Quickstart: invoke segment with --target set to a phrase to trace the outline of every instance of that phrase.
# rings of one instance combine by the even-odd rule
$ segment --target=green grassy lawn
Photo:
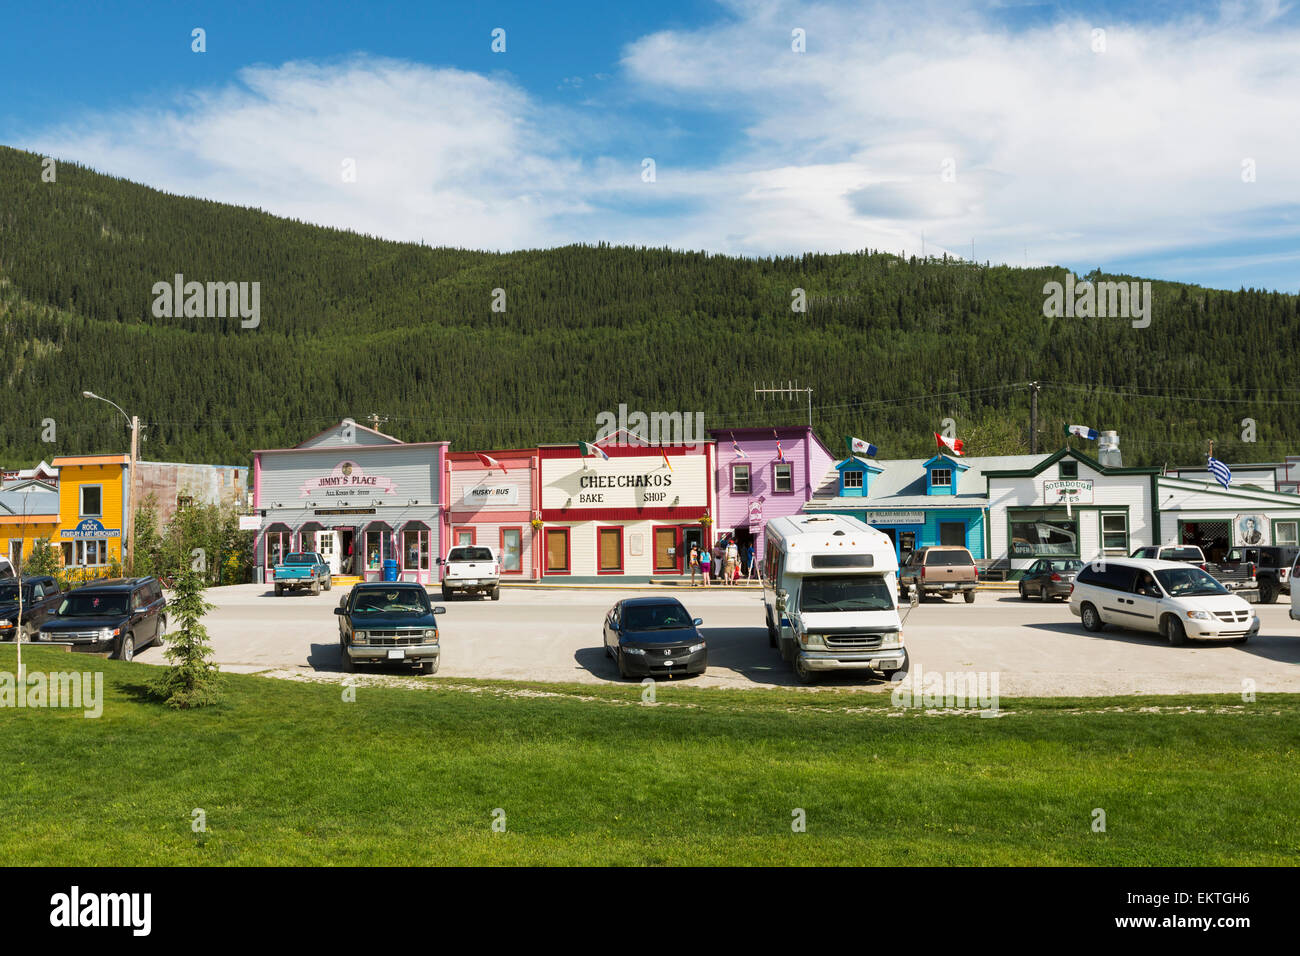
[[[714,690],[661,684],[655,707],[640,704],[641,686],[532,685],[428,678],[432,691],[359,686],[355,702],[343,702],[341,686],[227,675],[225,703],[199,712],[174,712],[139,697],[153,667],[25,648],[28,671],[104,670],[104,716],[85,720],[79,711],[0,709],[0,859],[11,865],[468,864],[1092,864],[1106,865],[1295,864],[1300,858],[1300,697],[1268,694],[1247,705],[1233,697],[1006,700],[997,719],[896,711],[882,693]],[[807,811],[807,833],[791,832],[793,809]],[[0,646],[0,672],[14,670],[14,648]],[[1106,833],[1091,831],[1093,807],[1106,810]],[[193,809],[206,810],[207,833],[190,829]],[[492,832],[493,809],[505,810],[506,832]]]

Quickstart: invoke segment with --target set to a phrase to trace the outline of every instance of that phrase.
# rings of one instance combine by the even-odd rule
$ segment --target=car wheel
[[[623,652],[621,648],[618,648],[616,660],[620,677],[628,680],[629,674],[625,665]]]
[[[1080,610],[1081,621],[1085,629],[1092,632],[1098,632],[1102,630],[1104,626],[1096,607],[1090,603],[1084,603]]]
[[[1180,646],[1185,644],[1187,640],[1185,629],[1181,621],[1175,616],[1171,615],[1167,615],[1164,620],[1164,630],[1166,638],[1171,645],[1176,646]]]
[[[792,661],[792,667],[795,677],[802,684],[812,684],[816,678],[815,672],[810,669],[802,656],[796,653],[796,655]]]
[[[1039,598],[1041,602],[1046,603],[1051,600],[1047,587],[1044,585],[1040,585],[1039,594]]]
[[[317,580],[313,580],[311,587],[311,593],[314,595],[319,595],[321,592],[321,583]]]
[[[355,663],[351,657],[345,644],[340,643],[341,660],[342,670],[345,673],[354,673],[356,669]]]
[[[500,594],[499,585],[492,587],[491,594],[491,600],[495,601],[499,600]]]
[[[909,589],[905,587],[900,586],[899,590],[899,594],[900,600],[905,601],[909,600]]]
[[[118,652],[118,659],[129,662],[133,660],[134,656],[134,640],[132,635],[128,633],[122,640]]]
[[[976,592],[973,590],[969,590],[964,593],[964,597],[965,603],[971,604],[975,602],[976,598]]]
[[[1278,594],[1278,589],[1276,585],[1267,583],[1260,586],[1260,603],[1265,604],[1272,604],[1276,602]]]
[[[328,593],[332,588],[332,578],[327,577],[323,585],[323,589]]]
[[[769,613],[766,617],[766,622],[768,635],[769,645],[772,649],[777,647],[777,634]]]
[[[442,597],[444,601],[450,601],[452,598],[452,592],[444,585],[441,589]]]
[[[164,648],[166,643],[166,618],[159,618],[157,633],[154,640],[154,645],[160,649]]]
[[[277,582],[274,587],[274,592],[277,597],[282,596],[283,592],[283,586]]]
[[[437,673],[439,665],[439,660],[435,658],[422,663],[420,670],[421,674],[426,675],[432,675]]]
[[[1019,586],[1019,596],[1022,601],[1026,601],[1029,599],[1027,591],[1025,586],[1022,582]]]

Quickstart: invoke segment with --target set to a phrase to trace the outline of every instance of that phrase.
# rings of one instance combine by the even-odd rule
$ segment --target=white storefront
[[[541,570],[544,579],[590,580],[667,578],[689,572],[683,560],[692,543],[712,546],[712,522],[700,520],[713,514],[714,442],[702,441],[693,446],[604,445],[608,458],[582,457],[576,445],[540,447],[540,534]]]

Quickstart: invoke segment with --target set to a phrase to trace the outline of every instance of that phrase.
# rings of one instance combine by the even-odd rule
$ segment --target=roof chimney
[[[1098,459],[1101,465],[1112,467],[1122,467],[1122,462],[1117,431],[1104,431],[1099,434],[1098,447]]]

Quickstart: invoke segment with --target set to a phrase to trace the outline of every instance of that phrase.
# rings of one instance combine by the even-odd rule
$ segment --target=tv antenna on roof
[[[757,396],[775,395],[787,398],[793,398],[802,392],[806,395],[808,411],[808,427],[812,428],[812,411],[811,402],[813,391],[811,387],[799,387],[796,382],[788,381],[786,387],[765,385],[761,387],[755,385],[753,393]]]

